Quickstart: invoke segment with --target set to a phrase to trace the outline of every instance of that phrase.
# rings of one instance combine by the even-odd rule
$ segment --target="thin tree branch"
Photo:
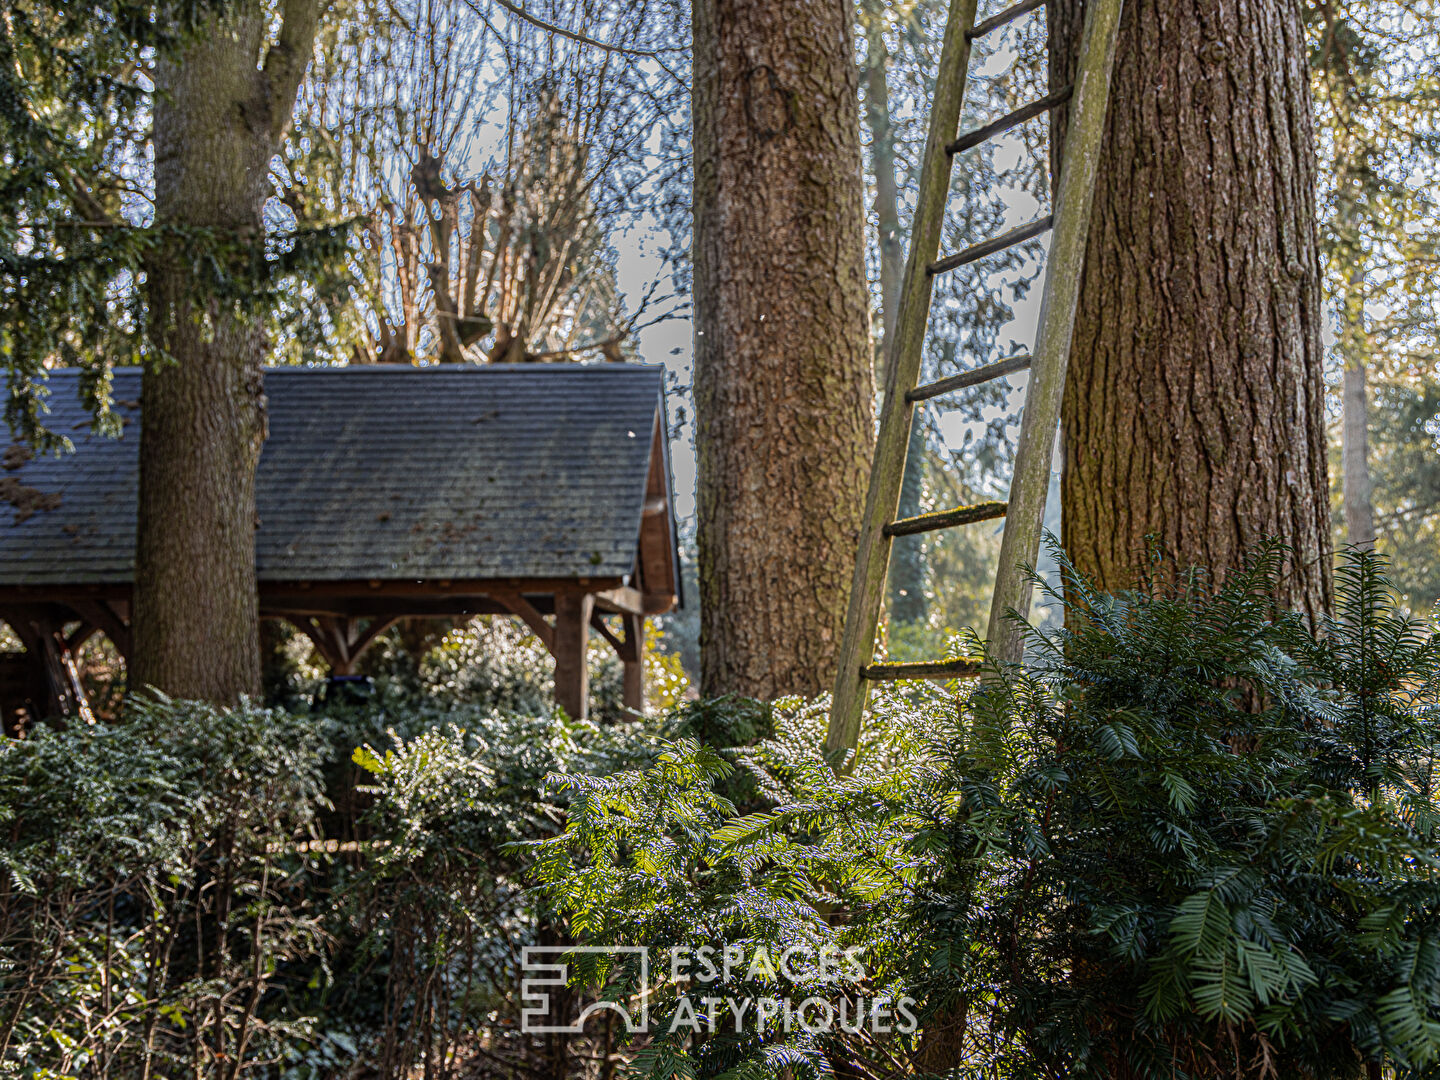
[[[513,15],[549,33],[609,52],[652,59],[669,75],[678,81],[679,77],[662,59],[662,53],[682,53],[687,50],[677,46],[659,50],[645,50],[603,42],[535,16],[510,0],[494,0],[494,2]],[[482,14],[477,0],[466,0],[467,5],[478,14]]]

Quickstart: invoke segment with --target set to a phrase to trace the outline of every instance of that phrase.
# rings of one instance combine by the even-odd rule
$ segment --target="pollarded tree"
[[[694,6],[694,208],[695,382],[703,693],[736,692],[758,696],[818,692],[833,675],[865,492],[873,418],[857,85],[851,7],[841,0],[697,0]]]
[[[1320,267],[1315,224],[1316,157],[1305,34],[1298,6],[1276,0],[1238,6],[1207,0],[1188,5],[1169,0],[1132,0],[1125,6],[1062,416],[1064,444],[1063,539],[1071,558],[1108,588],[1131,581],[1147,535],[1153,534],[1184,563],[1232,568],[1246,548],[1269,536],[1283,539],[1294,551],[1280,599],[1313,614],[1330,607],[1330,531],[1322,373]],[[1075,0],[1051,4],[1052,86],[1064,86],[1074,69],[1082,5]],[[1057,114],[1056,144],[1063,142],[1063,114]]]
[[[300,221],[358,218],[362,224],[343,272],[332,282],[306,283],[296,302],[303,312],[296,344],[358,362],[517,361],[603,354],[616,359],[642,317],[644,302],[625,312],[614,275],[610,233],[655,186],[653,142],[683,97],[683,86],[655,51],[666,31],[657,0],[634,0],[618,7],[593,0],[557,0],[529,9],[547,24],[583,27],[586,41],[551,32],[499,7],[453,0],[410,0],[376,10],[366,1],[327,32],[325,53],[304,90],[299,122],[287,148],[283,198]]]

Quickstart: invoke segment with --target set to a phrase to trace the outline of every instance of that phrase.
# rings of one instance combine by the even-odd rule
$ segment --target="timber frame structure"
[[[624,705],[644,709],[642,646],[646,618],[668,611],[681,599],[661,369],[630,364],[489,366],[286,368],[266,372],[271,430],[257,476],[257,573],[261,616],[286,620],[308,636],[334,675],[349,675],[368,646],[399,619],[510,615],[522,619],[555,658],[556,702],[575,718],[588,714],[587,649],[591,630],[611,645],[624,666]],[[18,714],[89,716],[75,657],[85,641],[102,632],[128,660],[140,373],[117,371],[114,397],[124,425],[121,439],[74,435],[75,455],[36,460],[20,449],[6,454],[1,495],[12,505],[12,521],[0,517],[0,617],[20,638],[25,654],[0,654],[0,699],[7,731],[14,731]],[[51,373],[51,429],[67,433],[87,426],[69,371]]]

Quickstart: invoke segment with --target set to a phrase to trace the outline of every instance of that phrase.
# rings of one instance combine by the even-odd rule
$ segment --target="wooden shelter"
[[[270,428],[257,474],[257,574],[262,617],[286,619],[308,635],[335,674],[346,674],[376,636],[400,618],[508,614],[522,618],[556,658],[556,701],[574,716],[585,716],[588,696],[586,650],[592,628],[611,644],[624,663],[626,705],[643,705],[640,653],[645,617],[671,610],[680,591],[661,368],[627,363],[489,366],[276,368],[266,372]],[[91,435],[71,371],[51,372],[48,427],[73,439],[75,454],[37,458],[14,446],[5,454],[0,481],[0,617],[18,634],[27,651],[0,667],[0,697],[8,725],[21,705],[33,712],[84,711],[74,654],[92,634],[103,633],[128,657],[130,596],[133,580],[140,410],[138,368],[116,371],[113,396],[124,427],[119,440]]]

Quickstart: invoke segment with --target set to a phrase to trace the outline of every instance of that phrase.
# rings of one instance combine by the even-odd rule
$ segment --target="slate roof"
[[[633,571],[655,424],[663,405],[663,369],[624,364],[509,366],[278,368],[266,371],[270,430],[257,475],[257,567],[261,581],[620,577]],[[41,456],[0,472],[0,585],[127,583],[133,579],[140,370],[120,369],[115,374],[114,397],[125,424],[120,440],[91,436],[71,371],[51,372],[48,427],[71,438],[77,451],[58,459]],[[33,508],[41,495],[59,506]]]

